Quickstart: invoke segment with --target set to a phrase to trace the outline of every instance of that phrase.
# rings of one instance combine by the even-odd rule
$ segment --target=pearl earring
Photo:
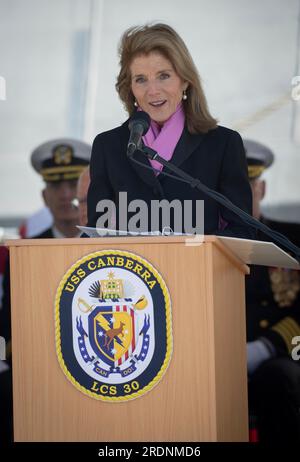
[[[182,98],[183,100],[187,100],[187,97],[186,90],[183,90],[183,94]]]
[[[137,101],[134,101],[134,106],[137,107],[138,107],[138,105]]]

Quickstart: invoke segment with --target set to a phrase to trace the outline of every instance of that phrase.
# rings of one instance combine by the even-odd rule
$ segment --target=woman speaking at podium
[[[240,136],[237,132],[217,125],[217,121],[210,115],[198,73],[189,51],[181,38],[170,26],[163,24],[156,24],[131,28],[124,33],[120,46],[120,70],[115,87],[130,117],[138,115],[138,111],[145,111],[150,117],[150,127],[142,138],[143,145],[152,148],[163,158],[199,180],[208,187],[224,195],[237,206],[251,215],[252,209],[252,197],[247,175],[247,169],[243,144]],[[151,228],[151,206],[165,200],[171,204],[175,199],[183,206],[190,200],[192,215],[191,222],[195,225],[196,200],[204,200],[204,225],[203,230],[205,234],[219,234],[244,238],[254,238],[255,232],[243,223],[239,217],[197,189],[163,174],[170,171],[154,160],[150,160],[138,152],[131,158],[126,155],[130,133],[128,119],[123,125],[100,134],[94,139],[90,167],[91,182],[88,194],[88,226],[95,227],[103,209],[97,202],[109,199],[116,204],[116,218],[115,225],[118,230],[123,228],[119,215],[121,206],[119,193],[126,193],[127,205],[138,199],[147,205],[148,215],[144,231],[157,231]],[[174,229],[182,217],[175,216],[178,211],[178,207],[167,225]],[[135,213],[129,209],[127,217],[128,221]],[[134,163],[135,158],[144,165]],[[158,227],[162,227],[160,220]]]

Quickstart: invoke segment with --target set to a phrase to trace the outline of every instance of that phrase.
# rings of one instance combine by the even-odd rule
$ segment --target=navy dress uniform
[[[78,140],[67,138],[51,140],[40,145],[32,152],[31,159],[31,163],[33,167],[42,177],[46,183],[55,184],[65,181],[77,181],[81,173],[89,163],[91,152],[91,146],[84,142]],[[2,304],[3,308],[0,312],[0,334],[7,339],[11,339],[10,308],[10,280],[9,261],[7,258],[7,265],[3,280],[3,297]],[[57,230],[50,228],[33,238],[50,238],[57,237],[55,234]]]
[[[269,353],[249,375],[248,387],[250,413],[257,415],[257,424],[259,432],[259,439],[266,442],[300,441],[300,361],[293,360],[291,356],[292,351],[295,346],[292,342],[293,338],[300,335],[300,271],[260,266],[252,266],[250,275],[246,277],[246,304],[247,338],[248,345],[263,344]],[[253,186],[265,169],[273,163],[273,154],[267,147],[256,142],[244,139],[250,184]],[[296,245],[300,246],[300,223],[282,222],[268,219],[261,217],[261,220],[271,228],[284,234]],[[260,235],[260,239],[267,240],[266,236]]]
[[[42,177],[48,187],[52,186],[52,188],[64,182],[72,183],[76,185],[79,177],[82,172],[89,164],[91,152],[91,146],[83,141],[67,138],[61,138],[52,140],[44,143],[39,146],[32,152],[31,159],[31,163],[33,167]],[[54,217],[54,226],[34,237],[39,238],[64,237],[55,226],[56,214],[56,207],[54,202],[51,212]],[[65,204],[66,209],[66,213],[70,212],[70,204]],[[75,197],[75,186],[74,189],[74,195],[73,200]]]
[[[46,189],[49,185],[56,186],[63,182],[71,182],[76,184],[81,173],[89,164],[91,149],[90,145],[78,140],[67,138],[59,138],[43,143],[34,150],[31,156],[31,162],[33,167],[42,177],[46,184]],[[11,368],[4,373],[0,374],[0,413],[3,417],[0,429],[0,441],[11,441],[13,437],[12,418],[12,385]],[[3,283],[3,308],[0,312],[0,333],[10,346],[11,332],[10,301],[10,282],[9,259],[7,262]],[[66,237],[55,228],[56,209],[55,199],[51,210],[54,220],[54,226],[48,229],[40,234],[32,237],[37,238],[43,238]],[[63,207],[65,207],[66,216],[69,213],[71,205],[66,204],[63,200],[59,199],[58,202],[61,200],[60,213],[62,217],[64,212]],[[11,358],[9,355],[8,363],[11,367]],[[79,214],[76,212],[75,217]],[[76,194],[74,187],[74,195]]]
[[[51,140],[40,145],[32,152],[31,159],[31,163],[33,167],[42,177],[46,183],[57,184],[63,181],[77,181],[81,173],[89,163],[91,152],[91,146],[84,142],[78,140],[67,138]],[[0,312],[0,334],[7,339],[11,339],[10,310],[10,282],[9,259],[7,259],[7,264],[3,280],[3,297],[2,304],[3,308]],[[51,238],[55,237],[56,229],[50,228],[33,238]]]

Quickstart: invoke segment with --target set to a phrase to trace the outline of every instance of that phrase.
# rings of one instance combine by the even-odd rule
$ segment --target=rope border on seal
[[[144,395],[156,386],[160,382],[168,367],[171,359],[173,348],[172,328],[171,305],[170,295],[167,287],[160,273],[144,258],[132,252],[120,250],[108,250],[97,251],[87,255],[78,260],[70,267],[61,280],[58,287],[55,298],[55,341],[57,358],[62,370],[68,379],[78,390],[94,399],[109,402],[122,402],[132,400]],[[166,334],[167,346],[165,358],[160,370],[151,382],[140,390],[129,395],[125,395],[121,397],[108,397],[96,394],[88,390],[75,379],[69,371],[64,361],[61,349],[61,342],[60,327],[61,329],[59,304],[61,296],[65,283],[70,276],[80,265],[92,258],[107,256],[107,254],[124,256],[130,258],[135,258],[138,262],[142,264],[153,273],[157,280],[163,293],[165,303],[166,325]]]

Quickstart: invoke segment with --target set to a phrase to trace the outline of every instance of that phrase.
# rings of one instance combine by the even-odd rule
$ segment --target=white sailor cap
[[[61,138],[48,141],[38,146],[31,154],[31,163],[34,169],[40,174],[46,182],[54,182],[66,180],[78,179],[83,169],[89,164],[91,153],[91,146],[83,141],[69,138]]]
[[[267,168],[273,163],[274,159],[274,154],[270,148],[259,142],[248,139],[244,139],[243,141],[245,149],[246,154],[246,158],[248,166],[248,177],[252,180],[258,178],[263,172]]]

